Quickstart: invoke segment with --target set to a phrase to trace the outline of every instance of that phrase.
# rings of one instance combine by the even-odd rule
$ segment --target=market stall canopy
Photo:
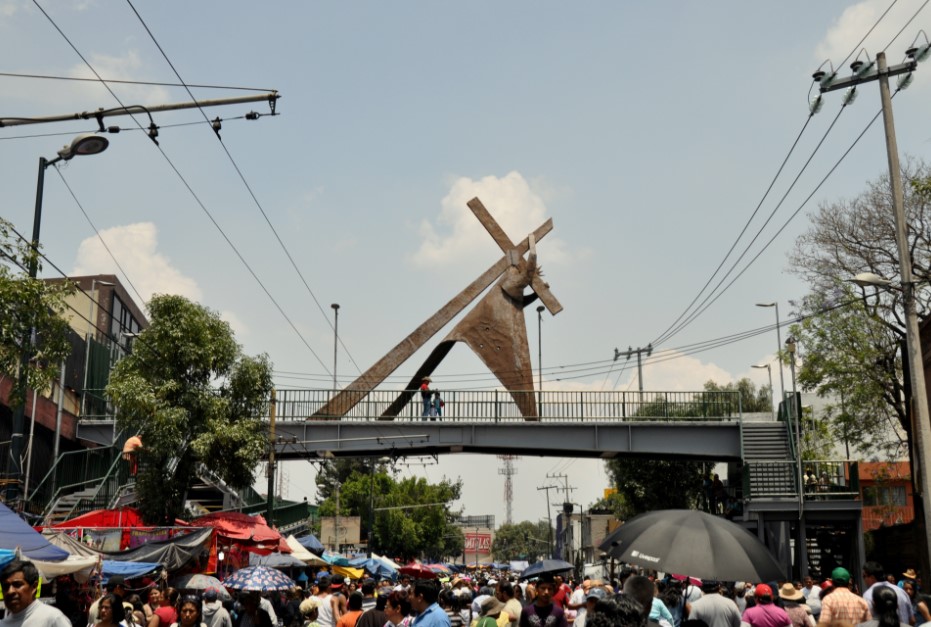
[[[105,509],[95,510],[65,521],[49,526],[53,529],[72,528],[124,528],[153,527],[144,522],[141,515],[137,509],[128,506],[116,509]]]
[[[327,562],[304,547],[295,536],[291,535],[286,538],[285,542],[291,550],[291,555],[300,560],[309,566],[326,566]]]
[[[86,556],[99,557],[99,552],[95,550],[91,547],[71,537],[67,533],[46,528],[42,534],[50,543],[68,552],[73,556]]]
[[[272,553],[267,555],[261,555],[250,552],[249,559],[250,566],[257,566],[261,565],[273,568],[302,568],[308,565],[304,562],[291,554]]]
[[[324,552],[325,548],[318,538],[312,534],[308,534],[308,535],[297,538],[297,541],[305,548],[315,554],[319,555]]]
[[[159,570],[163,567],[161,564],[156,562],[130,562],[111,560],[102,560],[102,583],[105,584],[109,578],[114,575],[120,575],[127,579],[132,579],[144,576]]]
[[[6,549],[14,551],[18,548],[26,559],[53,562],[65,560],[69,556],[68,552],[52,544],[44,537],[5,505],[0,502],[0,549]]]
[[[396,570],[400,568],[400,565],[389,558],[385,556],[380,555],[372,551],[372,557],[381,561],[385,563]]]
[[[350,560],[350,565],[357,568],[363,568],[376,578],[380,578],[396,579],[398,570],[390,566],[384,561],[373,556],[372,558],[362,557]]]
[[[284,539],[279,532],[269,527],[264,518],[260,515],[253,516],[239,512],[215,512],[192,521],[191,526],[203,527],[208,526],[216,529],[217,533],[224,538],[240,543],[244,548],[264,552],[278,551],[283,552],[289,552],[290,548],[284,543]]]
[[[150,542],[131,550],[118,552],[101,552],[105,559],[123,562],[138,562],[161,563],[169,572],[178,570],[199,556],[205,550],[205,546],[213,537],[214,529],[210,527],[196,530],[185,535],[180,535],[166,541],[157,541]]]

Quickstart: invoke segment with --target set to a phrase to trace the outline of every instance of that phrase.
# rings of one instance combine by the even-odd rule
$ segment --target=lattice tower
[[[503,467],[498,469],[498,474],[505,476],[504,493],[504,497],[506,505],[506,524],[512,524],[512,513],[513,489],[512,476],[518,473],[513,462],[520,456],[510,455],[499,455],[498,458],[503,462]]]

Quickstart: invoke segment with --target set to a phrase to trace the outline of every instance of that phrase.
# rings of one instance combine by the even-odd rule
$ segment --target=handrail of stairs
[[[61,453],[36,488],[30,492],[29,509],[37,514],[41,512],[44,518],[59,498],[65,494],[100,480],[103,473],[93,471],[98,465],[107,469],[103,476],[108,472],[114,458],[119,459],[120,452],[115,445],[89,449],[82,449]],[[103,457],[103,463],[96,462]],[[71,460],[77,460],[73,465]],[[60,483],[67,480],[69,483]]]
[[[76,512],[85,513],[91,509],[85,510],[77,506],[85,502],[90,502],[91,506],[106,506],[109,500],[105,494],[103,495],[104,501],[100,501],[102,491],[109,490],[110,479],[116,470],[117,473],[122,460],[121,455],[117,454],[114,458],[106,474],[101,478],[94,480],[88,480],[81,483],[90,483],[93,481],[99,481],[98,485],[93,495],[89,498],[82,498],[75,502],[65,516],[66,520],[72,518]],[[44,521],[54,510],[54,506],[59,501],[61,496],[53,501],[53,506],[47,509],[43,514]]]

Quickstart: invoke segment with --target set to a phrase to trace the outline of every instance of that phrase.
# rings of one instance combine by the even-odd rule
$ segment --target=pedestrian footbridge
[[[275,403],[269,403],[269,428],[278,459],[309,459],[328,457],[473,453],[605,458],[632,456],[724,461],[741,460],[743,419],[738,393],[725,392],[600,392],[576,391],[526,392],[535,404],[536,416],[525,417],[519,409],[529,399],[517,398],[509,391],[446,390],[442,416],[424,416],[419,395],[406,391],[354,391],[351,407],[339,416],[328,412],[336,393],[331,390],[288,389],[276,391]],[[108,444],[112,437],[112,422],[83,420],[78,437]]]

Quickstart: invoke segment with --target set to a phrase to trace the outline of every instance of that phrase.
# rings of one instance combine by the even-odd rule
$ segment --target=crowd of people
[[[404,578],[399,581],[364,579],[353,583],[338,575],[323,575],[306,587],[268,593],[244,592],[231,597],[224,591],[211,588],[196,594],[151,585],[133,590],[121,576],[111,576],[101,594],[84,613],[59,601],[55,606],[36,599],[40,573],[30,561],[13,560],[0,573],[5,611],[0,627],[570,627],[931,627],[931,596],[920,594],[920,582],[912,569],[897,577],[886,573],[878,562],[866,562],[862,574],[866,588],[859,594],[849,572],[839,566],[820,584],[811,579],[762,583],[705,581],[688,578],[650,576],[625,567],[613,581],[585,578],[578,582],[564,581],[559,574],[545,574],[532,581],[518,581],[508,573],[473,578],[456,576],[445,582]]]

